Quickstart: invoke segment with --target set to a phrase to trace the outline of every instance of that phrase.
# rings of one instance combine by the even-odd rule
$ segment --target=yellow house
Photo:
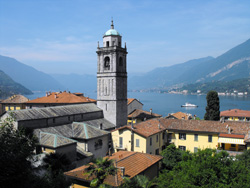
[[[242,151],[250,147],[250,135],[247,133],[250,132],[250,124],[245,122],[227,122],[196,120],[183,120],[175,119],[155,118],[135,124],[134,126],[125,126],[112,131],[112,136],[113,146],[115,151],[124,150],[142,152],[152,154],[159,154],[168,144],[175,144],[176,147],[186,151],[195,152],[199,149],[211,148],[212,149],[225,150],[231,153]]]
[[[1,113],[4,113],[6,111],[16,110],[25,109],[25,105],[24,103],[29,101],[30,100],[22,95],[14,95],[10,97],[9,98],[2,101],[1,104],[2,104]]]
[[[220,116],[221,120],[226,121],[250,121],[250,111],[237,109],[228,109],[230,110],[222,111],[220,112]]]
[[[166,129],[161,123],[158,119],[152,119],[145,121],[129,126],[124,126],[114,130],[111,132],[112,138],[113,147],[115,151],[115,152],[123,150],[141,152],[143,153],[156,154],[158,155],[162,150],[166,148],[167,141],[166,134]]]
[[[176,147],[181,149],[190,151],[195,153],[199,149],[211,148],[212,149],[225,150],[229,152],[242,151],[248,148],[248,140],[247,142],[248,137],[248,133],[250,130],[250,124],[242,122],[222,122],[216,121],[192,120],[186,121],[188,120],[173,120],[173,122],[167,125],[167,120],[165,120],[167,131],[168,143],[172,143],[176,145]]]

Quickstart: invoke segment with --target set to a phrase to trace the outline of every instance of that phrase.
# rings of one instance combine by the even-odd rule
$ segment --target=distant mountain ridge
[[[4,72],[0,70],[0,98],[5,98],[15,94],[20,94],[27,95],[32,94],[32,92],[20,84],[15,82],[6,74]]]
[[[64,90],[65,88],[57,81],[49,75],[37,70],[34,68],[30,66],[24,64],[16,60],[16,59],[0,55],[0,70],[4,71],[7,75],[8,75],[15,81],[21,84],[25,87],[33,91],[41,91],[60,90]]]
[[[249,78],[250,66],[250,39],[245,42],[233,48],[220,56],[216,58],[208,57],[190,61],[180,64],[175,65],[168,67],[157,68],[141,76],[129,78],[129,89],[139,89],[160,88],[164,88],[169,87],[175,85],[183,85],[193,83],[203,83],[213,81],[229,81],[237,79],[245,78]]]

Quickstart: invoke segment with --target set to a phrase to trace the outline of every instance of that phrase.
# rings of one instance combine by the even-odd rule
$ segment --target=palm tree
[[[109,160],[109,158],[98,158],[93,162],[89,164],[86,170],[89,178],[90,177],[94,176],[95,177],[91,182],[90,186],[93,187],[97,187],[103,184],[103,183],[105,179],[108,175],[115,175],[117,169],[114,165],[114,164],[113,160]]]

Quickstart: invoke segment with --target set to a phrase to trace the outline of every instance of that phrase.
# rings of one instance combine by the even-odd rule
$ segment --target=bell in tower
[[[118,127],[123,126],[127,124],[127,80],[126,61],[127,52],[126,45],[123,49],[122,45],[122,37],[117,30],[114,29],[113,19],[111,22],[111,28],[107,31],[105,33],[103,37],[103,48],[98,45],[97,52],[98,59],[97,80],[97,106],[102,109],[104,114],[104,118],[108,120],[112,123]]]

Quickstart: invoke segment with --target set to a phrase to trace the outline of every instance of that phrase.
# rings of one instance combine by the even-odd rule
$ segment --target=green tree
[[[119,187],[124,188],[148,188],[155,187],[157,184],[152,180],[151,182],[146,176],[142,175],[138,175],[131,179],[127,178],[125,178],[123,184]]]
[[[47,180],[49,187],[54,188],[65,188],[69,187],[70,183],[70,181],[67,181],[64,175],[64,172],[70,170],[71,161],[68,159],[66,155],[64,155],[56,153],[51,153],[47,155],[46,155],[43,160],[43,167],[46,171],[47,172],[45,177],[43,177]]]
[[[3,187],[31,187],[30,182],[33,176],[32,169],[32,165],[31,160],[34,154],[33,152],[35,147],[37,143],[37,139],[31,134],[29,134],[23,129],[15,129],[14,124],[14,118],[10,117],[0,122],[0,185]]]
[[[213,120],[217,121],[220,120],[220,103],[218,95],[219,94],[215,91],[209,91],[207,94],[206,99],[207,101],[206,112],[204,116],[204,120]]]
[[[94,178],[91,182],[90,186],[93,187],[98,187],[103,185],[104,183],[105,178],[109,175],[115,175],[117,169],[114,165],[114,164],[113,160],[109,160],[109,158],[99,158],[94,161],[95,162],[90,163],[86,170],[89,177],[94,177]]]
[[[182,161],[182,156],[184,152],[181,150],[177,149],[175,145],[174,144],[170,144],[172,145],[167,146],[167,148],[161,152],[161,156],[163,157],[162,164],[162,168],[164,169],[171,170],[175,167],[178,162]]]

